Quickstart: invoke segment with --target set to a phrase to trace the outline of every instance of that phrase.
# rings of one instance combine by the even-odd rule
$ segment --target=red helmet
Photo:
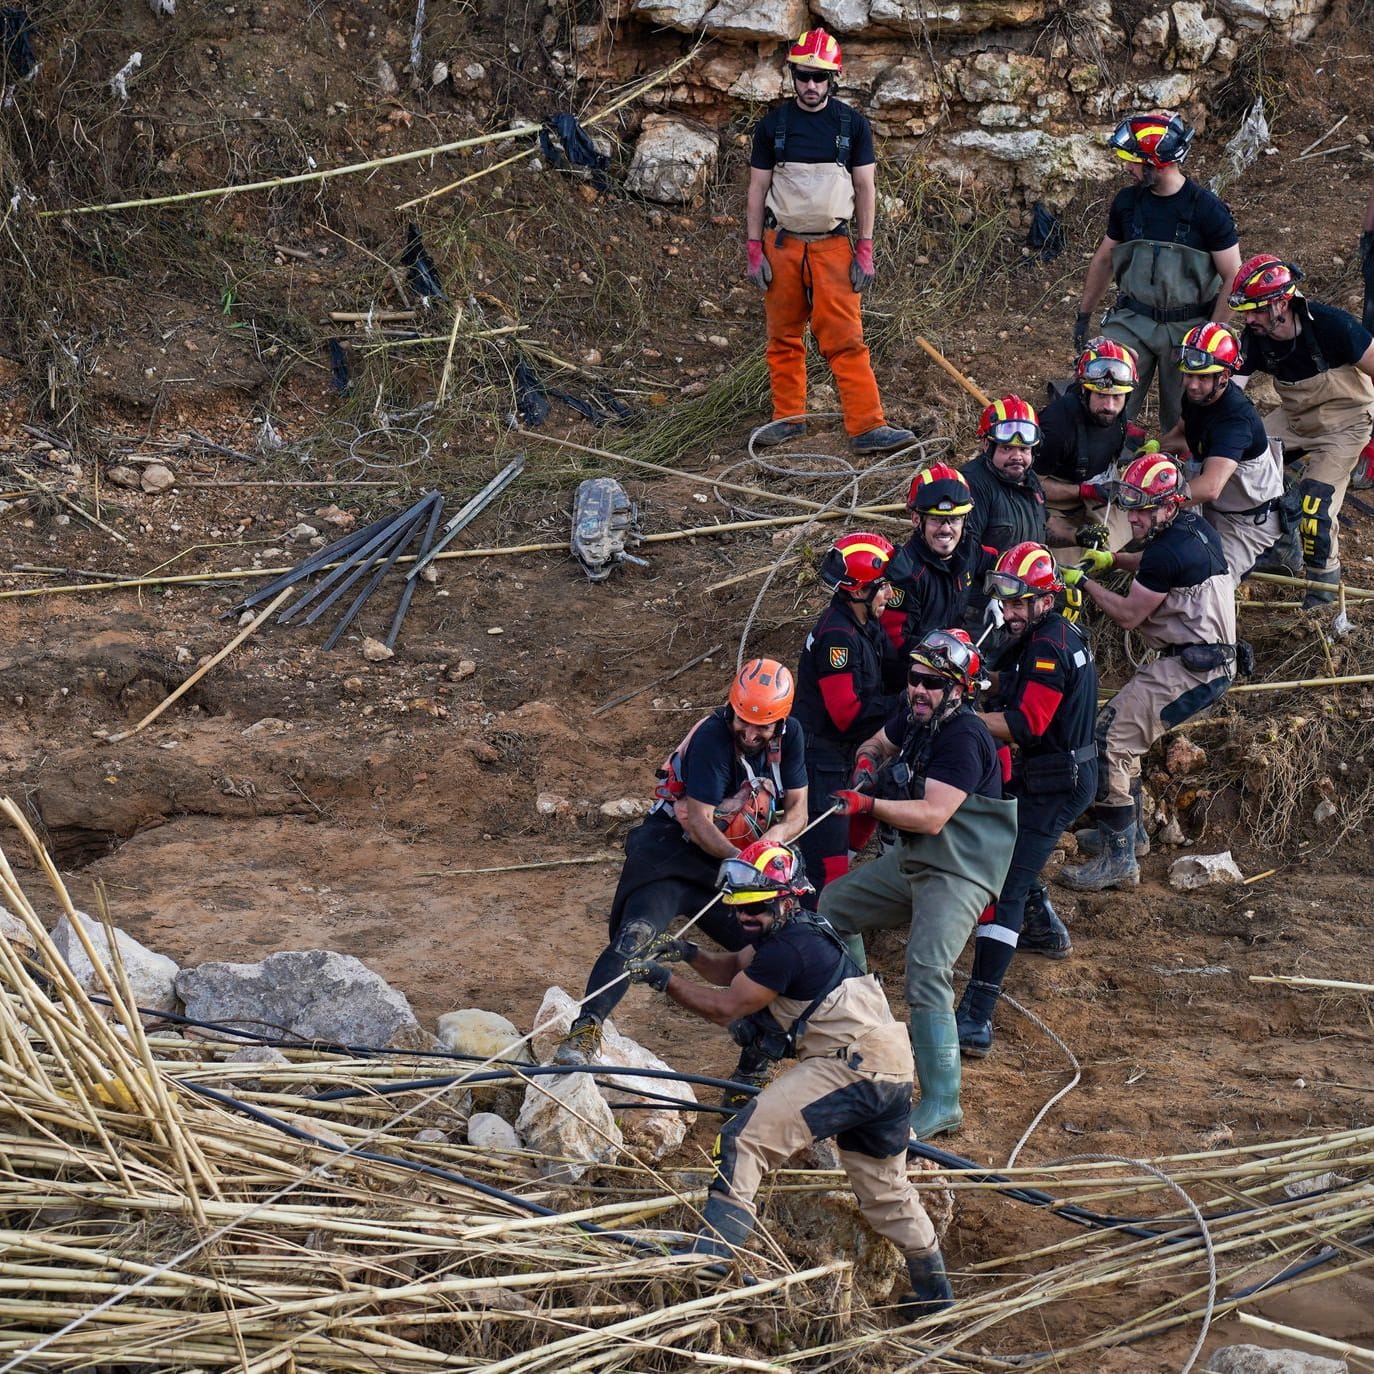
[[[968,633],[958,628],[929,632],[910,653],[910,671],[925,668],[961,687],[966,696],[973,691],[981,670],[981,658]]]
[[[1141,163],[1157,168],[1180,163],[1187,157],[1195,131],[1176,114],[1165,111],[1155,111],[1130,117],[1119,124],[1109,139],[1109,145],[1118,158],[1128,162]]]
[[[822,27],[803,32],[789,50],[787,60],[792,65],[823,71],[838,72],[842,65],[841,50],[836,40]]]
[[[1180,372],[1196,375],[1234,372],[1240,365],[1242,358],[1242,346],[1238,335],[1230,327],[1214,322],[1207,322],[1188,331],[1176,353]]]
[[[994,568],[985,575],[984,589],[988,596],[1000,600],[1020,600],[1060,591],[1064,586],[1059,579],[1055,561],[1047,549],[1036,543],[1028,541],[1017,544],[1000,555]]]
[[[989,447],[1000,445],[1019,447],[1036,447],[1041,440],[1041,431],[1036,411],[1030,404],[1014,394],[1009,394],[992,403],[983,411],[978,428],[978,438],[986,440]]]
[[[1117,483],[1116,498],[1122,510],[1147,509],[1170,505],[1181,506],[1186,499],[1183,474],[1174,458],[1168,454],[1157,452],[1141,455],[1128,464]]]
[[[958,470],[946,464],[934,464],[916,474],[910,485],[907,504],[909,510],[923,514],[967,515],[973,508],[973,499],[966,480]]]
[[[1271,254],[1260,254],[1251,257],[1241,266],[1234,280],[1227,302],[1236,311],[1253,311],[1267,306],[1276,301],[1292,297],[1303,274],[1296,265],[1285,263]]]
[[[719,867],[716,884],[723,891],[722,902],[727,905],[748,905],[772,901],[785,896],[799,897],[815,892],[814,887],[806,876],[803,860],[796,850],[772,841],[758,840],[742,849],[736,857],[725,860]]]
[[[750,724],[767,724],[785,719],[790,712],[793,703],[794,689],[792,674],[783,664],[771,659],[755,658],[743,666],[730,690],[729,704],[738,718]]]
[[[1113,340],[1100,336],[1089,341],[1076,363],[1075,375],[1081,389],[1104,394],[1130,394],[1138,383],[1137,358],[1133,350]]]
[[[837,540],[821,564],[818,575],[822,583],[831,588],[852,591],[877,584],[884,579],[888,564],[895,552],[893,545],[883,536],[866,531],[846,535]]]

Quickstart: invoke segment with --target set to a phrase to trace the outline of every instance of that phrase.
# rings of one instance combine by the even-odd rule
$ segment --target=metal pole
[[[430,551],[415,562],[407,573],[407,580],[413,582],[420,572],[464,528],[523,471],[526,456],[522,451],[476,495],[467,502],[446,524],[442,535]]]

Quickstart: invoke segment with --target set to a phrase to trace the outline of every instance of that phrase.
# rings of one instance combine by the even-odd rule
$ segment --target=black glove
[[[647,984],[659,993],[664,992],[671,976],[670,970],[660,963],[644,959],[636,959],[628,962],[625,971],[629,982]]]
[[[656,960],[665,963],[685,962],[690,963],[696,958],[700,948],[693,942],[659,933],[638,952],[637,959],[648,961]]]
[[[1091,312],[1080,312],[1076,316],[1072,337],[1075,354],[1081,354],[1086,346],[1091,318]]]

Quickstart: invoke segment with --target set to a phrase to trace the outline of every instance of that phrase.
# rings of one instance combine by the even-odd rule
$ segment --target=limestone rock
[[[1169,11],[1160,11],[1145,15],[1138,23],[1132,36],[1132,47],[1136,60],[1141,63],[1150,62],[1156,63],[1162,60],[1168,48],[1170,33]]]
[[[141,484],[141,474],[137,468],[123,464],[118,464],[106,469],[105,478],[109,484],[126,489],[139,489]]]
[[[1135,87],[1141,106],[1149,108],[1175,109],[1192,102],[1198,95],[1202,87],[1202,76],[1195,72],[1176,71],[1166,75],[1137,82]]]
[[[287,1065],[291,1062],[280,1050],[272,1046],[257,1044],[243,1045],[225,1056],[224,1063],[229,1064],[248,1064],[278,1067]]]
[[[720,0],[704,17],[703,25],[709,33],[736,40],[792,40],[808,26],[807,0]]]
[[[901,106],[911,106],[921,109],[935,105],[939,100],[939,88],[929,63],[918,59],[908,59],[897,63],[886,71],[875,86],[872,99],[873,106],[879,110]]]
[[[513,1151],[521,1148],[520,1137],[512,1126],[500,1116],[489,1112],[476,1112],[468,1119],[467,1134],[468,1144],[479,1149],[497,1151]]]
[[[638,1108],[621,1114],[618,1121],[625,1140],[657,1161],[678,1148],[686,1137],[690,1114],[675,1110],[647,1110]],[[538,1060],[545,1062],[570,1025],[575,1012],[574,999],[556,985],[547,991],[533,1023],[542,1029],[534,1037],[533,1046]],[[669,1080],[626,1077],[618,1076],[600,1091],[612,1108],[647,1100],[644,1094],[667,1095],[695,1103],[698,1099],[690,1085]],[[666,1070],[672,1067],[635,1041],[619,1033],[609,1018],[604,1024],[600,1062],[617,1067]]]
[[[1058,135],[1042,130],[993,131],[978,129],[957,132],[946,141],[945,150],[931,157],[931,167],[953,177],[1001,170],[1004,180],[1031,193],[1069,192],[1083,181],[1104,180],[1115,176],[1098,138],[1080,134]]]
[[[926,29],[936,33],[978,33],[993,28],[1012,28],[1037,22],[1047,17],[1054,7],[1051,0],[968,0],[964,3],[948,0],[872,0],[869,15],[870,26],[909,37]]]
[[[1169,875],[1170,886],[1177,890],[1188,891],[1208,886],[1233,884],[1243,881],[1243,877],[1229,850],[1215,855],[1189,855],[1178,859],[1171,865]]]
[[[829,31],[841,34],[856,33],[864,29],[869,23],[870,0],[812,0],[812,11]]]
[[[644,815],[647,809],[647,803],[640,798],[622,797],[605,802],[600,805],[599,810],[602,815],[614,819],[626,819],[638,817]]]
[[[440,1015],[437,1025],[439,1046],[448,1053],[469,1056],[484,1060],[494,1057],[517,1059],[521,1057],[518,1049],[512,1049],[521,1039],[520,1033],[514,1024],[499,1014],[475,1008],[466,1008]]]
[[[580,1179],[593,1165],[616,1158],[623,1140],[610,1108],[590,1075],[578,1073],[535,1081],[527,1089],[514,1127],[531,1151],[550,1157],[541,1166],[540,1173],[552,1182],[569,1183]]]
[[[645,117],[642,131],[634,150],[626,184],[631,192],[662,203],[688,202],[702,192],[718,157],[718,136],[676,118],[652,114]]]
[[[137,1005],[148,1010],[161,1011],[175,1010],[178,996],[174,985],[179,973],[178,965],[168,957],[150,950],[125,932],[115,929],[115,943]],[[106,990],[69,919],[64,915],[52,932],[52,942],[82,988],[95,995],[106,995]],[[101,923],[78,910],[77,915],[102,966],[109,968],[109,943]]]
[[[143,467],[140,479],[140,486],[143,491],[152,494],[160,493],[171,489],[176,483],[175,473],[168,466],[158,463],[151,463]]]
[[[1195,744],[1187,736],[1179,735],[1170,740],[1166,754],[1166,768],[1173,777],[1182,777],[1201,771],[1207,765],[1207,755],[1205,750]]]
[[[31,953],[35,950],[34,940],[26,924],[7,908],[0,904],[0,936],[22,953]]]
[[[1171,6],[1175,31],[1175,61],[1182,68],[1194,70],[1204,67],[1212,56],[1220,39],[1226,33],[1226,26],[1221,20],[1205,18],[1203,6],[1193,0],[1179,0]]]
[[[289,732],[294,728],[292,724],[279,718],[271,717],[265,717],[242,729],[240,733],[243,738],[252,738],[270,735],[278,735]]]
[[[698,29],[707,12],[711,9],[713,0],[635,0],[632,11],[634,15],[652,24],[666,26],[686,32],[692,32]]]
[[[1302,1351],[1287,1349],[1268,1349],[1253,1345],[1242,1344],[1218,1348],[1213,1352],[1205,1368],[1213,1374],[1346,1374],[1348,1366],[1345,1360],[1334,1360]]]
[[[1272,29],[1292,41],[1301,42],[1309,38],[1328,7],[1324,0],[1219,0],[1217,8],[1240,28],[1256,32]]]
[[[955,72],[955,84],[961,95],[970,103],[993,102],[1005,104],[1021,102],[1029,91],[1044,83],[1047,64],[1044,59],[1015,53],[981,52]]]
[[[286,538],[293,542],[304,542],[319,536],[319,531],[307,523],[301,522],[286,532]]]
[[[386,59],[380,58],[375,62],[374,77],[378,90],[383,97],[394,97],[399,92],[399,83],[391,65]]]
[[[431,1049],[434,1040],[423,1033],[406,998],[353,956],[325,950],[277,952],[258,964],[209,963],[181,971],[176,978],[176,991],[186,1005],[186,1014],[192,1018],[257,1031],[265,1024],[280,1029],[281,1038],[365,1046]]]
[[[365,637],[362,646],[362,655],[367,662],[382,662],[394,657],[394,651],[380,641],[370,637]]]
[[[572,813],[572,805],[568,798],[558,793],[546,792],[539,792],[536,798],[536,812],[542,816],[566,816]]]

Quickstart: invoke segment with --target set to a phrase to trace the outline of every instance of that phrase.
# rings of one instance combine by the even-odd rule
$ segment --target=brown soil
[[[617,863],[480,875],[463,870],[615,852],[627,823],[603,817],[600,803],[647,794],[654,768],[691,722],[721,699],[757,583],[707,597],[702,586],[776,557],[767,532],[650,546],[649,563],[595,587],[560,553],[453,562],[417,597],[394,660],[365,664],[354,636],[326,655],[318,628],[272,628],[257,634],[152,728],[119,745],[102,737],[128,728],[234,631],[218,618],[247,586],[188,587],[0,601],[0,788],[40,818],[78,901],[93,907],[103,887],[115,923],[184,964],[322,946],[354,954],[408,994],[421,1019],[479,1004],[527,1026],[549,983],[577,991],[601,940]],[[1172,852],[1152,854],[1137,893],[1054,897],[1075,934],[1066,962],[1018,961],[1008,986],[1074,1049],[1084,1078],[1038,1129],[1023,1163],[1090,1151],[1140,1157],[1368,1125],[1374,1110],[1373,1030],[1366,1000],[1250,984],[1249,975],[1281,973],[1372,980],[1367,821],[1366,691],[1234,698],[1222,721],[1193,732],[1210,757],[1203,773],[1160,786],[1200,853],[1230,848],[1244,873],[1279,872],[1252,885],[1179,898],[1165,881]],[[424,164],[405,164],[376,187],[334,181],[318,202],[287,196],[135,221],[70,221],[60,227],[64,283],[99,360],[76,414],[53,412],[17,339],[2,383],[12,453],[32,450],[20,420],[80,433],[78,496],[89,504],[96,460],[194,430],[243,449],[265,411],[291,440],[330,436],[256,468],[207,451],[171,456],[183,485],[161,497],[104,490],[102,513],[130,544],[18,507],[3,516],[7,564],[170,571],[248,566],[264,547],[304,554],[283,533],[333,501],[364,519],[404,503],[392,490],[346,486],[359,473],[334,443],[341,419],[368,428],[360,401],[340,402],[319,367],[326,309],[398,304],[368,248],[394,261],[400,238],[389,205],[437,184]],[[455,227],[446,211],[425,224],[432,247],[562,357],[601,351],[606,379],[634,388],[709,380],[762,343],[756,302],[736,273],[743,176],[730,164],[706,207],[667,215],[522,166],[475,184]],[[257,176],[300,165],[260,132],[282,113],[322,166],[440,141],[519,109],[510,70],[477,103],[404,95],[325,121],[329,100],[353,100],[369,7],[358,3],[291,53],[253,26],[200,32],[152,73],[169,93],[144,131],[150,158],[178,139],[186,184],[214,185],[230,133],[205,151],[190,94],[174,105],[173,64],[193,90],[224,100],[235,73],[272,69],[263,121],[237,147]],[[1359,309],[1353,248],[1370,179],[1363,147],[1298,164],[1293,156],[1348,111],[1361,123],[1370,57],[1361,30],[1331,26],[1284,65],[1273,155],[1231,196],[1246,248],[1298,257],[1315,298]],[[987,389],[1035,396],[1066,363],[1071,300],[1102,220],[1101,191],[1070,210],[1070,251],[1050,266],[995,274],[972,303],[921,326]],[[961,1154],[997,1165],[1068,1073],[1063,1055],[1033,1025],[1004,1010],[993,1057],[967,1068]],[[400,480],[438,482],[457,505],[504,461],[505,357],[465,349],[450,450]],[[531,473],[481,519],[466,543],[493,547],[563,539],[575,466],[533,445]],[[890,416],[967,440],[974,406],[915,350],[896,344],[877,363]],[[954,1268],[1063,1238],[1062,1223],[1000,1199],[965,1203],[947,1248]],[[1255,1305],[1273,1319],[1371,1345],[1374,1287],[1354,1277]],[[726,1071],[731,1057],[719,1032],[633,992],[617,1021],[673,1062]],[[1326,671],[1313,619],[1276,610],[1253,613],[1261,676],[1296,677]],[[734,518],[708,484],[626,477],[649,531]],[[821,598],[785,574],[766,598],[748,647],[791,660]],[[1063,1329],[1017,1333],[1023,1349],[1069,1344],[1162,1296],[1124,1292],[1065,1315]],[[1072,1367],[1140,1371],[1176,1368],[1192,1339],[1184,1334]],[[378,381],[352,350],[366,389],[430,396],[443,356]],[[752,411],[681,463],[713,472],[742,456]],[[213,288],[170,254],[189,232],[214,242],[228,277]],[[924,310],[905,290],[922,268],[883,263],[873,314]],[[1353,509],[1342,537],[1351,574],[1371,563],[1370,515]],[[555,408],[549,431],[617,449],[626,441]],[[1371,637],[1358,629],[1336,652],[1340,671],[1371,671]],[[336,487],[190,487],[189,481],[291,479],[303,471]],[[122,242],[121,265],[98,261],[97,224]],[[1278,768],[1294,781],[1264,812],[1255,803]],[[726,649],[667,684],[652,685],[719,641]],[[1264,1340],[1225,1322],[1208,1344]],[[304,245],[318,261],[272,256],[271,244]],[[565,815],[540,815],[537,795],[565,796]],[[1336,822],[1309,820],[1324,794],[1337,802]],[[639,685],[643,693],[600,715],[593,707]],[[363,615],[367,633],[385,626],[390,604]],[[875,961],[891,973],[901,957],[890,940]],[[122,37],[151,46],[143,14]],[[37,585],[34,574],[5,574],[4,588]],[[1010,236],[998,250],[1004,266],[1020,257]],[[1275,846],[1274,805],[1289,813]],[[89,166],[71,183],[99,190]],[[1331,824],[1354,829],[1333,849]]]

